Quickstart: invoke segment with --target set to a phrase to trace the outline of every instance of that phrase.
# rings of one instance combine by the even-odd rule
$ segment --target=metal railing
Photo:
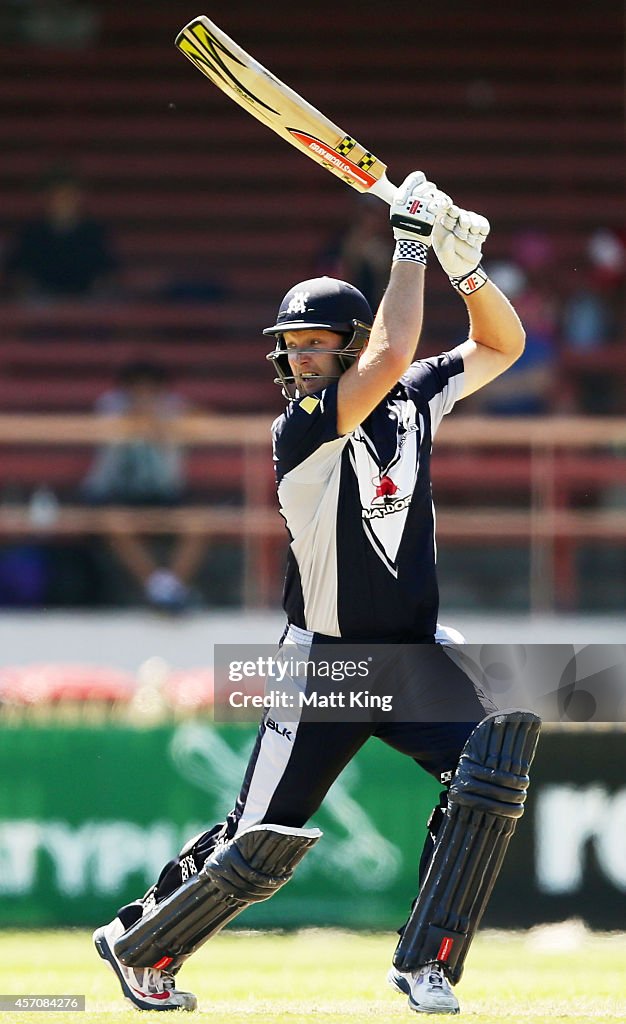
[[[574,562],[576,547],[585,540],[620,545],[626,543],[626,507],[602,507],[602,493],[617,484],[626,488],[626,420],[613,418],[487,418],[457,415],[443,422],[436,439],[433,467],[438,539],[451,544],[527,544],[530,555],[530,604],[532,610],[577,606],[577,582]],[[209,500],[201,505],[168,509],[93,508],[61,503],[53,521],[35,528],[27,504],[0,505],[0,537],[5,539],[35,535],[49,538],[129,530],[142,533],[197,533],[210,538],[241,538],[244,551],[243,603],[248,607],[266,606],[276,597],[278,567],[283,563],[286,535],[273,492],[269,418],[265,416],[220,416],[192,414],[171,425],[174,438],[197,453],[227,448],[238,450],[240,458],[239,485],[241,505],[225,507]],[[3,446],[19,447],[49,450],[52,474],[55,448],[119,442],[136,433],[142,424],[136,419],[111,420],[87,415],[0,415],[0,478]]]

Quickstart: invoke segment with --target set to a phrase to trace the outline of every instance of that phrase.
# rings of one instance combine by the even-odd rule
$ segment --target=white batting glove
[[[451,199],[431,182],[427,181],[422,171],[413,171],[398,189],[390,210],[390,218],[396,243],[396,247],[393,258],[394,262],[399,260],[414,261],[426,264],[428,251],[432,241],[433,228],[437,215],[452,205]]]
[[[438,217],[432,233],[434,250],[443,269],[448,275],[454,287],[464,294],[471,294],[486,283],[487,276],[480,266],[483,245],[490,231],[489,221],[482,216],[451,205]]]

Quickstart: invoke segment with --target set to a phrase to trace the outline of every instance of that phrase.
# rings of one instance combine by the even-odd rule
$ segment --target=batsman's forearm
[[[340,435],[349,433],[367,417],[406,371],[411,363],[421,328],[422,318],[424,267],[413,263],[398,262],[393,265],[388,288],[377,313],[369,340],[357,362],[342,374],[338,383],[337,412],[337,430]]]
[[[380,347],[385,353],[385,358],[394,361],[399,367],[398,377],[406,370],[414,358],[422,327],[425,268],[420,263],[399,261],[393,263],[389,283],[378,311],[372,333],[370,344],[372,348]]]
[[[463,296],[467,307],[470,321],[470,337],[477,343],[517,359],[523,353],[525,341],[525,330],[515,310],[507,298],[489,279],[484,286],[470,296]]]

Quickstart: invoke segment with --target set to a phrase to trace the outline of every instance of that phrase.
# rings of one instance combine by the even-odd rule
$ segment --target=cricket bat
[[[176,45],[203,74],[249,113],[301,151],[359,192],[373,194],[391,205],[396,189],[386,176],[386,165],[243,50],[207,17],[200,15],[188,23],[176,37]]]

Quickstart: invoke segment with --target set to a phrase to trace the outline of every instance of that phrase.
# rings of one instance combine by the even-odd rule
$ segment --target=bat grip
[[[374,195],[391,205],[394,199],[397,189],[389,180],[385,174],[383,174],[380,179],[368,189],[368,194]]]

